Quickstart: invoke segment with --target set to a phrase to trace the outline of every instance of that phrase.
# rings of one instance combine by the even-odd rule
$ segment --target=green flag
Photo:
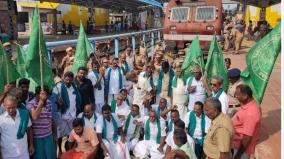
[[[211,81],[212,77],[216,75],[220,76],[224,79],[222,87],[226,92],[228,88],[228,79],[227,70],[224,63],[224,59],[222,51],[219,45],[215,34],[211,42],[210,49],[209,49],[207,62],[205,67],[206,77],[206,79],[208,84],[208,86]]]
[[[188,80],[186,79],[190,76],[193,76],[193,67],[197,65],[198,66],[200,66],[201,70],[204,70],[204,62],[203,55],[201,50],[199,40],[197,36],[192,42],[189,48],[184,61],[182,65],[183,79],[184,80]]]
[[[89,41],[84,30],[82,23],[80,23],[80,28],[79,35],[76,47],[76,51],[75,56],[74,63],[72,67],[72,71],[74,74],[77,73],[78,68],[81,67],[86,67],[87,65],[88,59],[88,55],[92,53],[93,51],[93,49],[90,42]]]
[[[0,93],[1,95],[4,89],[5,85],[13,81],[16,81],[19,77],[19,75],[17,71],[16,70],[16,66],[13,62],[7,55],[7,54],[4,49],[2,44],[0,41],[0,76],[1,74],[0,81]]]
[[[16,68],[21,77],[27,77],[26,67],[25,58],[26,55],[24,50],[21,45],[17,45],[17,53],[16,64]]]
[[[281,50],[281,24],[278,24],[272,31],[252,47],[247,54],[246,57],[247,68],[241,73],[241,77],[245,84],[249,85],[253,91],[253,95],[259,105],[261,104],[266,87],[277,57]]]
[[[29,40],[28,51],[26,58],[26,69],[29,77],[35,81],[38,85],[41,85],[41,81],[44,85],[46,85],[51,89],[53,88],[54,82],[53,78],[52,73],[51,61],[49,60],[48,55],[45,39],[40,23],[39,14],[38,8],[36,7],[34,11],[32,22],[31,35]]]

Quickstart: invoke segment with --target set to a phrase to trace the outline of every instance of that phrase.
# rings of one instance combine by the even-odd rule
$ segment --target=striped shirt
[[[35,120],[32,120],[33,137],[36,138],[43,138],[48,136],[52,134],[52,105],[51,101],[47,99],[46,103],[45,104],[42,108],[39,118]],[[38,99],[36,96],[33,100],[28,103],[27,108],[31,114],[32,109],[36,109],[36,108],[38,104]]]

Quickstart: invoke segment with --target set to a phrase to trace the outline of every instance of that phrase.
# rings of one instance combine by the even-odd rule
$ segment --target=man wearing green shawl
[[[108,105],[104,105],[102,108],[102,116],[99,117],[97,121],[97,125],[96,130],[101,147],[103,150],[104,157],[108,159],[130,159],[130,156],[128,148],[126,142],[124,134],[122,131],[122,125],[116,114],[112,113],[111,112],[111,107]]]
[[[187,107],[185,106],[186,102],[186,84],[181,75],[182,71],[181,66],[181,64],[177,63],[175,65],[175,76],[173,77],[172,84],[172,101],[173,101],[172,105],[176,105],[180,115],[182,119],[183,119],[187,112]]]
[[[66,72],[63,77],[63,81],[57,84],[53,91],[59,98],[61,105],[61,117],[58,122],[58,127],[57,131],[58,137],[58,143],[59,151],[60,155],[62,153],[61,146],[62,142],[62,138],[69,135],[72,129],[72,123],[76,116],[80,111],[81,105],[81,97],[78,89],[73,82],[74,78],[74,74],[71,72]]]
[[[206,78],[204,78],[203,83],[206,90],[208,96],[213,97],[214,97],[218,98],[221,103],[222,107],[222,113],[226,114],[228,113],[229,101],[228,95],[226,93],[222,88],[223,83],[224,79],[220,76],[213,76],[210,84],[211,88],[207,85]]]
[[[138,123],[139,120],[142,120],[139,118],[141,118],[139,110],[139,106],[135,104],[133,104],[131,108],[131,111],[127,117],[124,126],[123,132],[125,136],[128,147],[130,151],[133,151],[134,147],[135,147],[139,140],[140,130],[141,126]]]
[[[1,150],[0,157],[3,157],[4,159],[9,158],[14,158],[29,159],[29,156],[33,154],[34,153],[33,138],[31,126],[31,121],[29,117],[29,112],[25,109],[17,108],[18,103],[17,96],[7,95],[4,100],[4,106],[6,110],[1,116],[0,114],[0,134]]]
[[[194,150],[197,157],[200,158],[203,156],[203,142],[206,134],[211,124],[211,120],[206,116],[204,111],[203,110],[203,103],[199,101],[197,101],[194,106],[194,110],[189,112],[184,119],[186,130],[189,135],[194,139],[195,143],[195,148]]]
[[[152,110],[149,113],[149,117],[145,116],[143,121],[139,121],[141,122],[139,124],[143,125],[144,129],[144,140],[138,142],[133,151],[135,157],[144,158],[150,155],[152,159],[162,159],[164,155],[165,149],[165,143],[166,133],[165,128],[166,130],[165,121],[162,119],[157,117],[156,111]]]

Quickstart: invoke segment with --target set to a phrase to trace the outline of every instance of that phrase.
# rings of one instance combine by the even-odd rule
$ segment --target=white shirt
[[[156,113],[158,113],[159,105],[160,104],[155,104],[151,105],[152,109],[156,111]],[[167,119],[165,119],[161,117],[160,118],[166,121],[169,121],[170,119],[170,113],[167,113],[166,118]],[[160,109],[160,115],[161,115],[163,111]],[[168,108],[166,107],[164,110],[165,110]]]
[[[23,138],[19,139],[17,139],[17,134],[20,123],[21,118],[20,117],[19,111],[17,109],[15,120],[7,113],[9,112],[4,112],[0,117],[0,123],[1,145],[1,149],[2,157],[5,158],[13,157],[18,158],[16,157],[20,158],[20,156],[28,153],[28,147],[27,134],[25,134]],[[29,128],[32,124],[29,118],[28,126]]]
[[[146,95],[147,91],[151,91],[152,88],[144,78],[138,77],[138,82],[133,84],[133,104],[136,104],[140,106],[140,108]]]
[[[94,112],[96,114],[97,118],[96,122],[94,118],[94,113],[90,119],[89,119],[85,117],[84,118],[84,127],[89,128],[95,129],[96,131],[97,122],[100,115]],[[78,116],[78,118],[82,118],[83,112],[79,113],[81,114],[78,114],[77,118]]]
[[[100,83],[101,87],[101,90],[97,89],[99,88],[94,88],[95,103],[98,104],[104,103],[104,79],[102,79]],[[90,73],[89,71],[88,78],[89,79],[90,79],[93,85],[94,87],[98,79],[97,78],[94,72],[92,70]]]
[[[129,124],[126,135],[127,140],[130,140],[133,136],[136,126],[137,125],[133,124],[134,120],[141,121],[141,117],[138,116],[140,115],[136,115],[133,119],[133,116],[131,116]],[[126,118],[127,120],[128,115]]]
[[[205,99],[205,89],[202,82],[202,80],[201,78],[198,82],[193,76],[192,84],[190,85],[192,86],[196,86],[196,91],[194,93],[190,93],[189,96],[189,101],[188,108],[190,111],[194,109],[194,106],[195,102],[199,101],[203,103],[204,103]],[[186,85],[187,83],[187,88],[190,87],[189,85],[189,81],[191,77],[190,76],[187,80]]]
[[[222,113],[227,114],[228,114],[229,100],[229,99],[226,93],[223,91],[219,97],[220,98],[218,98],[221,103],[222,107]],[[213,91],[213,97],[216,97],[217,93],[216,95]]]
[[[152,123],[152,122],[149,123],[150,127],[150,140],[157,142],[156,141],[158,133],[158,127],[157,122]],[[165,137],[166,135],[166,127],[165,123],[163,119],[160,119],[161,129],[161,137]],[[149,118],[150,117],[146,116],[145,115],[143,123],[144,127],[144,132],[146,132],[146,123]]]
[[[119,94],[120,89],[119,86],[119,69],[117,68],[114,70],[111,66],[110,69],[109,67],[105,73],[105,77],[107,80],[108,76],[108,73],[111,68],[111,70],[110,79],[108,79],[109,81],[109,90],[108,94]],[[122,81],[123,84],[123,73],[121,69]]]
[[[122,124],[123,122],[123,125],[125,120],[126,120],[127,116],[130,112],[130,108],[126,103],[122,102],[123,103],[119,106],[116,105],[115,113],[117,116],[120,115],[124,116],[125,118],[126,119],[124,120],[120,120]]]
[[[139,77],[144,78],[147,82],[147,84],[151,86],[151,77],[147,78],[145,74],[146,74],[145,70],[143,73],[142,71],[139,75]],[[152,73],[153,85],[154,83],[154,76]]]
[[[195,114],[196,120],[196,126],[193,136],[192,136],[193,138],[202,139],[201,121],[201,116],[199,117],[198,118]],[[211,120],[205,115],[205,133],[207,133],[209,128],[210,128],[211,124]],[[189,118],[191,112],[192,111],[188,112],[184,120],[185,124],[185,126],[187,129],[190,123]]]
[[[165,140],[168,146],[170,146],[172,150],[175,149],[179,148],[178,147],[174,142],[173,135],[174,131],[170,132],[166,138],[166,140]],[[187,134],[187,142],[190,146],[191,147],[193,152],[195,151],[195,143],[193,139]]]
[[[109,121],[106,120],[106,139],[110,141],[113,141],[114,129],[112,121],[112,119]],[[97,133],[102,133],[103,129],[103,116],[101,115],[97,120],[97,125],[96,129]],[[118,128],[120,128],[122,126],[121,123],[116,115],[112,113],[111,115],[113,116],[117,124]]]
[[[183,80],[181,78],[177,78],[177,87],[173,87],[172,85],[173,101],[173,105],[184,106],[185,102],[187,90],[186,92],[186,86],[184,84]]]
[[[128,63],[129,69],[129,70],[133,70],[133,66],[134,56],[132,54],[132,52],[130,56],[126,56],[126,62]]]
[[[69,88],[66,86],[65,85],[68,94],[69,100],[70,102],[69,107],[63,115],[62,113],[62,118],[65,119],[76,118],[76,94],[74,89],[71,85]],[[53,92],[59,96],[61,96],[61,85],[64,83],[58,83],[56,87],[53,90]]]

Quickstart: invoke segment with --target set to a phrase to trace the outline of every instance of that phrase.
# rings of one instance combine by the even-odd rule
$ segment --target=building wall
[[[281,3],[274,5],[266,8],[266,11],[265,20],[269,23],[271,27],[275,27],[280,21],[281,15]],[[252,6],[248,6],[247,8],[246,15],[246,21],[247,25],[250,19],[251,20],[253,21],[253,24],[257,24],[257,20],[258,22],[261,18],[260,19],[261,8],[256,7]]]
[[[3,29],[5,33],[9,34],[11,40],[12,39],[17,39],[17,21],[16,6],[14,2],[15,1],[7,0],[0,0],[0,8],[0,29]],[[3,3],[4,4],[6,5],[4,7]]]
[[[66,24],[68,24],[70,20],[72,24],[79,27],[80,23],[81,20],[85,26],[88,19],[88,9],[85,7],[78,6],[74,5],[60,4],[57,8],[58,11],[61,11],[61,13],[62,14],[58,15],[58,23],[61,23],[63,19],[64,20]],[[94,8],[94,19],[96,23],[96,26],[104,26],[109,17],[106,9],[96,8]]]

